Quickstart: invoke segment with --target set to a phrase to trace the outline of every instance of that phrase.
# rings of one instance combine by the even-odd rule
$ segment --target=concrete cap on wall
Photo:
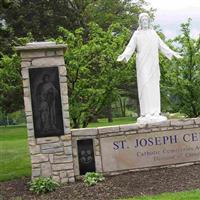
[[[67,45],[63,44],[56,44],[56,42],[50,42],[44,41],[46,42],[36,42],[28,43],[24,46],[19,46],[14,48],[18,51],[23,51],[34,50],[49,49],[62,49],[66,50],[67,49]]]

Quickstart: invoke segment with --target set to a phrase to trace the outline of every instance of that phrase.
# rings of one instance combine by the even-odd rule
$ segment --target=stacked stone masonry
[[[142,125],[138,124],[131,124],[115,126],[105,127],[93,128],[77,129],[73,129],[72,132],[72,140],[73,154],[75,174],[76,177],[79,177],[79,168],[77,148],[77,140],[88,139],[92,138],[93,139],[96,170],[97,172],[101,172],[108,175],[114,175],[122,173],[129,171],[134,171],[150,169],[150,168],[132,169],[128,170],[120,171],[107,172],[103,170],[102,159],[100,140],[101,138],[105,138],[119,136],[125,136],[146,133],[166,132],[164,131],[182,130],[191,129],[200,127],[200,118],[196,118],[192,119],[180,119],[168,120],[164,122],[158,123],[146,124]],[[181,166],[186,164],[176,164],[178,165],[173,165],[165,166],[166,167],[172,167]],[[159,166],[157,167],[151,167],[151,170],[153,168],[162,168],[163,166]],[[187,166],[189,164],[199,163],[198,160],[197,162],[188,163],[187,162]]]
[[[67,74],[63,55],[66,48],[66,45],[60,45],[44,43],[35,43],[35,44],[15,48],[20,52],[21,58],[21,69],[23,85],[24,97],[24,102],[26,118],[27,122],[28,138],[29,148],[31,157],[32,167],[32,178],[34,179],[41,176],[47,177],[51,177],[55,180],[61,183],[71,182],[75,182],[74,176],[74,172],[72,152],[72,147],[69,117],[68,94],[66,74]],[[42,68],[54,67],[58,67],[61,98],[64,132],[64,136],[54,137],[35,138],[34,128],[33,123],[33,118],[31,96],[30,88],[29,69],[32,68]]]
[[[28,133],[28,140],[32,165],[32,177],[33,179],[41,176],[50,177],[61,183],[74,182],[76,177],[78,178],[80,174],[79,165],[77,141],[84,139],[93,139],[93,144],[95,161],[96,171],[105,173],[106,174],[117,174],[135,170],[143,170],[146,168],[138,169],[133,169],[122,171],[116,171],[108,172],[104,170],[101,145],[101,139],[105,138],[121,136],[127,136],[144,134],[169,131],[184,130],[194,129],[200,127],[200,118],[177,120],[169,120],[161,123],[147,124],[143,125],[135,124],[123,125],[107,127],[76,129],[70,130],[69,110],[68,101],[68,91],[66,81],[66,69],[63,54],[66,47],[63,45],[39,45],[20,47],[16,49],[21,52],[22,63],[21,63],[24,94],[24,101]],[[33,118],[31,98],[29,74],[28,69],[33,68],[54,67],[58,67],[62,108],[64,128],[64,135],[55,137],[35,138],[33,122]],[[198,162],[186,163],[189,164],[193,164]],[[169,165],[172,166],[181,166],[179,165]]]
[[[73,161],[71,143],[71,136],[70,134],[62,136],[58,137],[56,137],[36,138],[29,138],[29,146],[31,155],[32,167],[32,177],[33,179],[41,176],[46,177],[51,177],[58,182],[64,183],[69,182],[74,182],[74,178]]]

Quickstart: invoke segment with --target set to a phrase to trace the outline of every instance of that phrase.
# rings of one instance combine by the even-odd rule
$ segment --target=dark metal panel
[[[93,140],[91,139],[85,139],[83,140],[78,140],[77,143],[78,149],[79,165],[80,175],[83,175],[88,172],[94,172],[96,171],[95,166],[94,152],[93,145]]]
[[[60,89],[58,67],[49,67],[47,68],[35,68],[29,69],[31,96],[32,103],[33,119],[35,136],[36,138],[43,137],[64,135],[63,120],[62,109]]]

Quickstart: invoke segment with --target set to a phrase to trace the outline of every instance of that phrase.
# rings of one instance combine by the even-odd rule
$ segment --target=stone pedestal
[[[33,43],[30,43],[25,46],[18,47],[16,48],[20,53],[22,59],[21,63],[22,77],[23,81],[24,99],[25,110],[27,122],[28,135],[28,139],[32,165],[32,179],[42,176],[47,177],[51,177],[55,180],[61,183],[68,182],[74,182],[74,173],[71,136],[68,103],[68,97],[66,73],[64,58],[63,56],[66,46],[62,44],[56,44],[53,42],[37,42]]]

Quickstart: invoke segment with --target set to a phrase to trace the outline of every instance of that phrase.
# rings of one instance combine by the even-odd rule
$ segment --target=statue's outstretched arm
[[[131,57],[133,54],[135,50],[136,46],[136,33],[134,33],[131,38],[126,48],[122,54],[118,56],[118,57],[117,61],[121,61],[128,62]]]
[[[172,50],[161,40],[159,36],[158,35],[159,39],[159,48],[162,53],[169,59],[171,60],[173,56],[179,59],[180,58],[182,58],[182,56],[178,55],[180,54]]]

